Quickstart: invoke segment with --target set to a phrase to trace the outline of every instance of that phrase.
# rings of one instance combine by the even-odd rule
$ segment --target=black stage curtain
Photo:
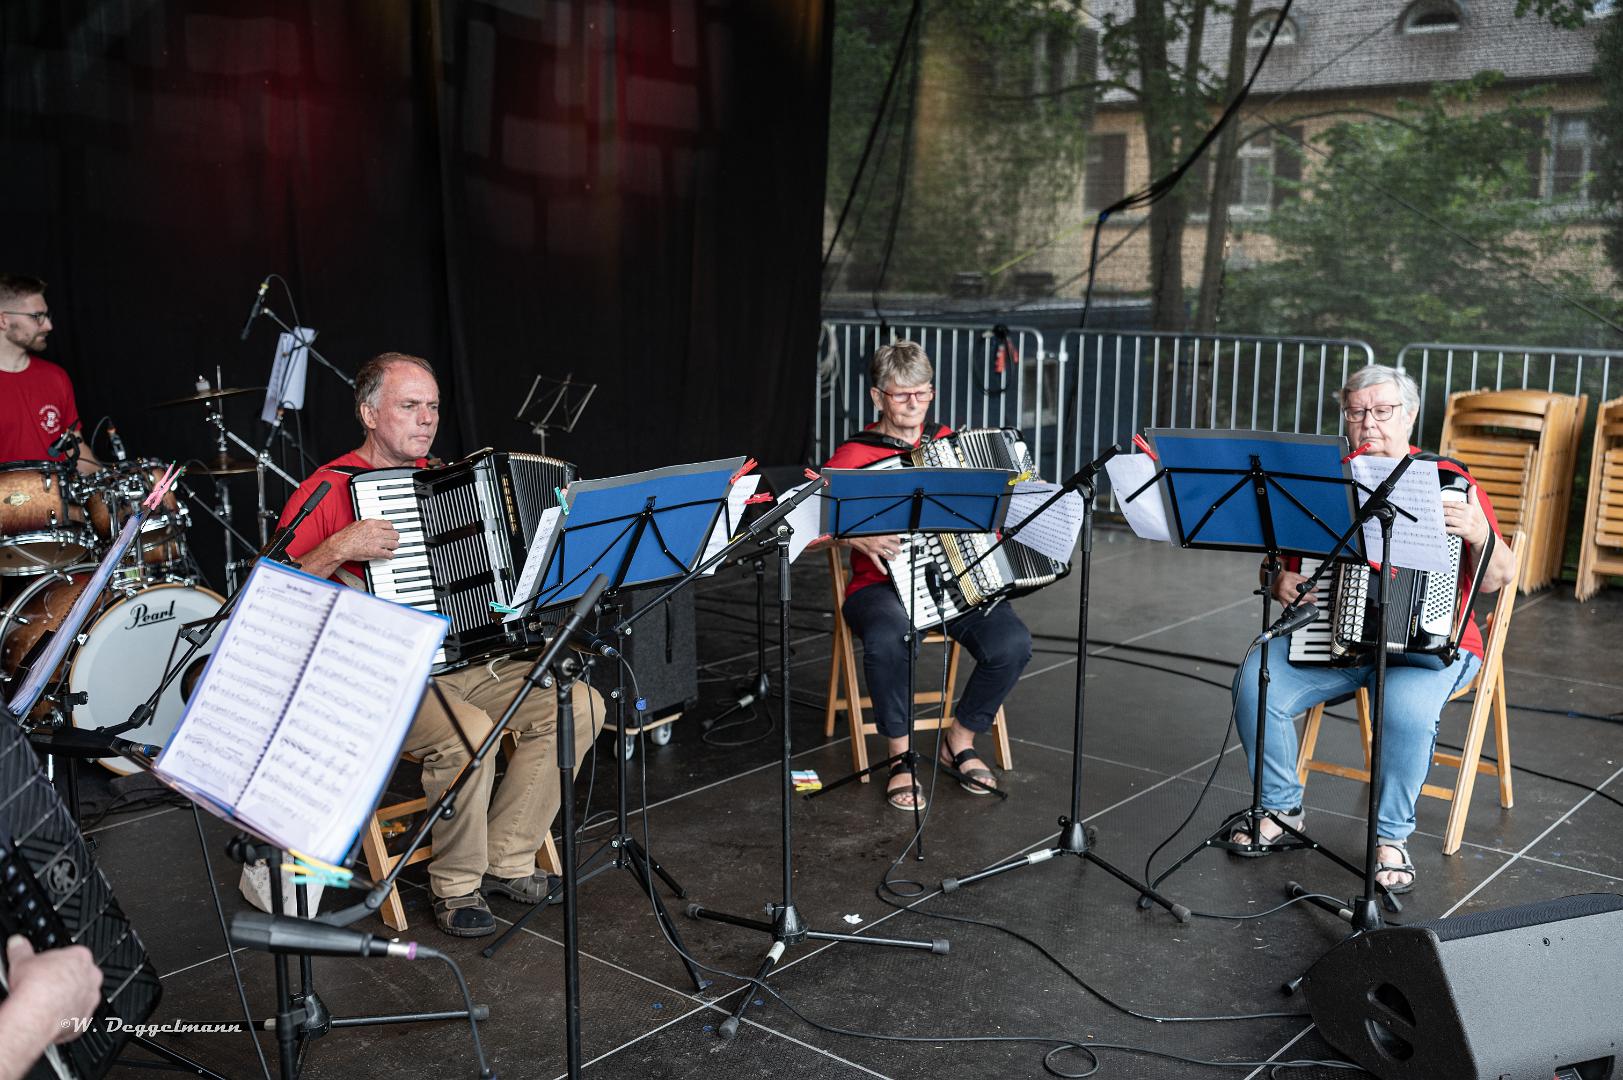
[[[236,336],[260,279],[272,269],[286,276],[292,300],[274,285],[267,299],[281,317],[320,329],[319,348],[348,373],[380,350],[418,352],[437,366],[446,404],[436,452],[448,459],[481,446],[535,450],[535,437],[513,416],[536,373],[600,383],[576,433],[549,438],[547,448],[593,476],[745,452],[767,461],[799,460],[810,423],[832,28],[830,0],[678,0],[627,3],[544,0],[7,0],[0,8],[5,168],[0,173],[1,267],[46,277],[57,326],[47,354],[73,373],[86,428],[110,414],[134,453],[165,458],[206,458],[215,445],[198,406],[151,409],[220,371],[227,386],[265,384],[275,331],[262,319],[245,345]],[[313,367],[302,425],[310,456],[323,460],[359,444],[347,387]],[[262,395],[241,395],[224,410],[232,430],[257,445]],[[239,507],[254,496],[251,479],[233,482]]]

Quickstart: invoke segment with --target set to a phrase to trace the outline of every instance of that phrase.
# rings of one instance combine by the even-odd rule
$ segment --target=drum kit
[[[14,676],[46,633],[57,628],[89,582],[99,560],[166,471],[162,462],[148,457],[121,461],[85,475],[70,461],[21,461],[0,464],[0,685]],[[93,729],[120,723],[144,700],[172,658],[180,626],[216,613],[225,599],[200,583],[201,574],[188,540],[192,514],[172,489],[146,517],[136,538],[29,721],[36,728],[71,726]],[[265,506],[265,472],[273,472],[293,482],[262,453],[247,461],[229,456],[226,439],[254,449],[224,427],[219,399],[255,389],[201,389],[196,393],[161,403],[156,408],[202,403],[218,436],[215,456],[194,471],[216,477],[259,473],[260,532],[274,517]],[[184,707],[183,693],[194,682],[211,647],[207,644],[185,676],[170,685],[149,722],[126,733],[129,740],[162,745],[172,733]],[[252,563],[251,550],[239,561],[232,553],[247,544],[230,526],[231,508],[225,484],[219,484],[216,506],[200,506],[226,530],[227,588]],[[137,769],[124,758],[104,758],[100,763],[119,774]]]

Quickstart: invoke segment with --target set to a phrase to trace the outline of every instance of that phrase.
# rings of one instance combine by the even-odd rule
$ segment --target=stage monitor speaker
[[[1403,927],[1390,927],[1349,938],[1319,959],[1303,982],[1314,1023],[1332,1046],[1381,1080],[1609,1080],[1623,1046],[1623,895],[1585,894]]]
[[[624,651],[647,705],[645,720],[659,719],[691,708],[698,700],[695,613],[693,591],[690,585],[638,620],[624,641]],[[663,591],[663,587],[629,591],[621,598],[628,615],[653,600]],[[612,673],[612,666],[602,669]]]

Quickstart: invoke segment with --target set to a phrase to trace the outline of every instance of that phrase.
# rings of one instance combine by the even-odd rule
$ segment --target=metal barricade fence
[[[1418,445],[1435,446],[1440,436],[1449,395],[1456,392],[1479,389],[1540,389],[1561,394],[1588,394],[1588,411],[1583,424],[1588,431],[1599,405],[1623,389],[1615,375],[1623,376],[1623,351],[1510,345],[1485,345],[1425,342],[1408,344],[1400,351],[1395,365],[1415,378],[1423,392],[1415,439]]]
[[[853,319],[825,321],[822,325],[816,380],[813,450],[815,462],[826,460],[836,446],[877,417],[868,393],[868,365],[877,347],[899,340],[915,340],[925,349],[935,366],[937,395],[933,415],[941,422],[957,428],[1005,426],[1026,429],[1041,409],[1042,367],[1047,361],[1042,332],[1030,327],[1008,327],[1005,340],[995,339],[989,324],[952,323]],[[1034,404],[1027,399],[1033,391],[1040,396]]]

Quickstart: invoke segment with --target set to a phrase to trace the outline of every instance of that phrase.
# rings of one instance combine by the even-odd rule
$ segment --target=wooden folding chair
[[[1578,601],[1588,600],[1598,592],[1608,575],[1623,575],[1623,396],[1600,405],[1596,422],[1575,592]]]
[[[1483,629],[1484,660],[1473,680],[1450,697],[1451,701],[1475,691],[1462,753],[1434,751],[1431,763],[1458,769],[1454,787],[1424,783],[1420,794],[1451,802],[1442,852],[1453,855],[1460,847],[1478,772],[1499,777],[1500,805],[1507,809],[1514,806],[1506,698],[1502,658],[1517,594],[1515,585],[1507,585],[1499,592],[1495,606]],[[1314,759],[1325,704],[1316,705],[1308,711],[1300,745],[1297,767],[1300,782],[1305,785],[1311,772],[1320,772],[1368,783],[1372,736],[1368,693],[1361,687],[1355,697],[1364,754],[1364,766],[1359,768]],[[1490,721],[1494,727],[1497,761],[1481,761],[1481,750]],[[1518,532],[1510,539],[1518,573],[1526,541],[1525,534]]]
[[[825,718],[825,736],[833,737],[838,713],[845,712],[849,718],[853,771],[861,772],[870,767],[865,737],[878,733],[877,726],[864,718],[863,710],[872,707],[871,697],[860,694],[853,637],[841,614],[848,579],[841,548],[832,545],[827,551],[834,607],[834,626]],[[941,706],[941,717],[914,720],[914,731],[927,731],[950,727],[953,722],[953,704],[961,646],[953,640],[948,651],[946,697],[938,690],[919,690],[915,696],[915,704],[937,704]],[[1004,710],[1000,707],[991,729],[997,765],[1004,770],[1012,769],[1012,755]],[[938,631],[931,631],[922,640],[926,644],[943,642],[945,635]],[[862,782],[868,782],[869,776],[863,775]]]
[[[1519,587],[1526,593],[1546,587],[1559,576],[1565,551],[1564,539],[1579,440],[1588,398],[1535,390],[1457,392],[1447,401],[1440,453],[1461,460],[1491,499],[1503,533],[1520,530],[1528,534]]]
[[[407,820],[427,809],[428,801],[422,796],[413,799],[380,805],[370,819],[362,838],[363,854],[371,881],[381,881],[401,860],[401,856],[388,851],[383,826],[392,821]],[[392,889],[380,910],[381,916],[386,925],[397,932],[404,932],[408,925],[397,886]],[[537,855],[538,866],[554,875],[561,874],[561,863],[552,838],[548,832]],[[420,846],[407,861],[408,866],[432,859],[432,842]],[[503,744],[510,752],[513,732],[504,734]],[[420,759],[410,754],[402,753],[402,760],[418,763]]]

